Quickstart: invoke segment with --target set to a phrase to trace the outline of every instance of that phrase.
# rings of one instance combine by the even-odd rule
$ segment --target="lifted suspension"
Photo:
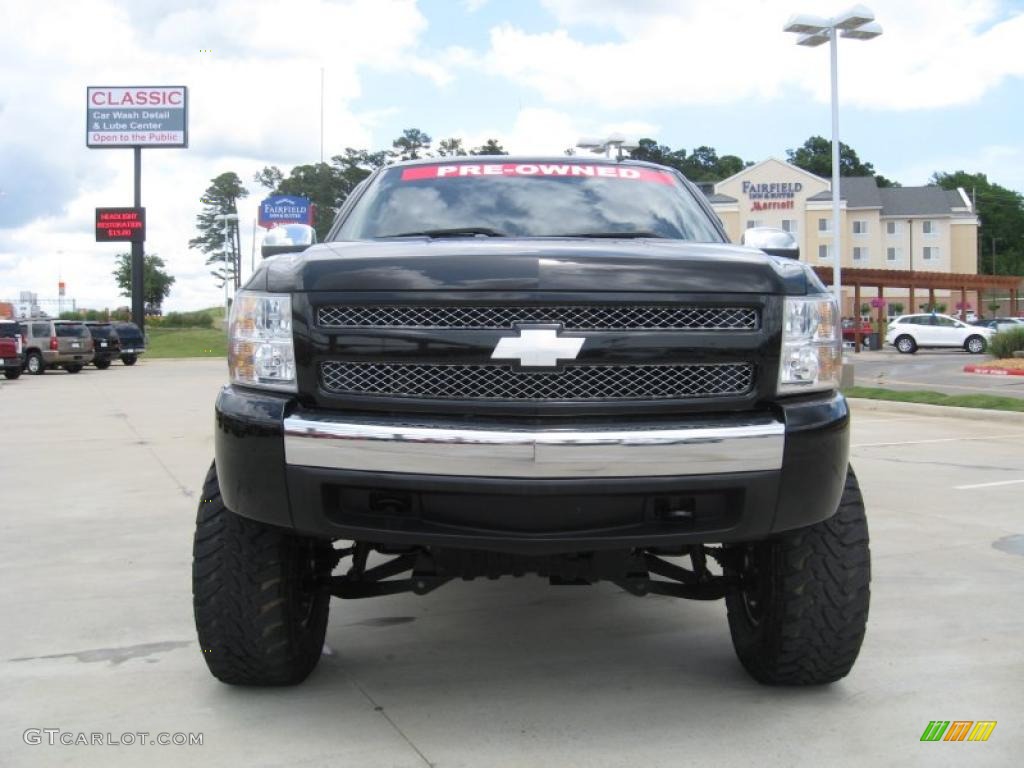
[[[636,597],[652,594],[699,600],[715,600],[738,588],[738,581],[732,576],[712,573],[708,566],[709,555],[728,573],[736,570],[730,550],[696,545],[682,548],[672,555],[689,555],[691,568],[687,569],[669,561],[652,551],[638,550],[581,553],[535,557],[499,552],[433,549],[392,550],[357,541],[352,547],[335,550],[337,561],[350,556],[352,561],[346,573],[329,577],[326,587],[332,595],[346,600],[404,593],[426,594],[454,579],[472,580],[478,578],[496,579],[508,575],[518,577],[531,573],[547,579],[554,585],[586,585],[608,580]],[[392,558],[367,568],[368,556],[373,549]]]

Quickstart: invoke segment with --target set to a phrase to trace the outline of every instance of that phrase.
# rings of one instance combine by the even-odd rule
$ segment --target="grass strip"
[[[854,386],[842,391],[848,397],[947,406],[1019,412],[1024,412],[1024,399],[982,394],[960,394],[952,395],[931,391],[899,391],[881,388]]]
[[[145,357],[152,358],[207,358],[226,357],[227,346],[225,332],[216,328],[200,329],[182,329],[149,327],[146,332],[148,341]]]

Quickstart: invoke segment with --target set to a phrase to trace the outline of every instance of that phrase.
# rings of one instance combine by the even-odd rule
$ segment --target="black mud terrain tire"
[[[767,685],[813,685],[831,683],[847,675],[855,662],[864,637],[869,608],[870,556],[864,505],[855,474],[850,467],[837,513],[826,521],[739,549],[743,570],[730,569],[730,575],[739,575],[745,587],[726,598],[731,637],[739,660],[753,678]]]
[[[221,498],[215,466],[211,466],[206,478],[198,510],[193,563],[193,604],[199,643],[210,672],[222,682],[238,685],[273,686],[299,684],[311,673],[320,659],[328,618],[330,594],[323,585],[335,562],[331,543],[304,537],[237,515],[226,508]]]
[[[4,368],[4,375],[7,380],[15,380],[19,378],[22,372],[22,368]]]
[[[95,367],[99,370],[105,370],[109,368],[112,362],[108,359],[104,359],[102,360],[95,360],[94,363]]]
[[[130,355],[124,355],[121,357],[123,364],[127,366],[131,366],[135,364],[138,359],[136,355],[128,354]]]
[[[66,366],[65,367],[66,372],[70,374],[76,374],[82,371],[83,366],[79,364],[75,364]]]

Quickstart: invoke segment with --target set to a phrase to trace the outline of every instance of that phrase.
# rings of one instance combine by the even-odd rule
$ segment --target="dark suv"
[[[93,340],[94,348],[93,363],[97,369],[103,370],[109,368],[113,359],[120,357],[120,342],[112,323],[99,321],[86,321],[85,324]]]
[[[841,327],[835,298],[795,254],[793,238],[748,236],[760,248],[732,245],[701,191],[672,169],[645,163],[575,158],[459,158],[393,165],[374,172],[344,203],[324,244],[309,246],[311,229],[278,227],[266,239],[267,257],[233,302],[229,327],[229,382],[216,398],[215,461],[200,494],[193,568],[194,611],[203,657],[214,675],[227,683],[277,685],[304,680],[320,659],[331,596],[354,599],[408,592],[424,595],[453,580],[536,574],[559,586],[609,581],[631,594],[725,601],[732,642],[741,664],[762,684],[828,684],[848,674],[859,652],[868,614],[870,565],[866,516],[856,477],[848,465],[850,412],[840,392]],[[629,620],[617,601],[604,608]],[[455,623],[446,642],[461,643]]]
[[[120,356],[123,363],[128,366],[134,365],[137,361],[139,356],[145,352],[145,340],[142,332],[138,326],[130,322],[116,322],[113,326],[120,345]]]

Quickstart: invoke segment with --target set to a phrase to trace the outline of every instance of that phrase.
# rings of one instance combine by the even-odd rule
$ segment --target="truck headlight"
[[[228,360],[231,381],[236,384],[292,392],[297,391],[292,324],[291,299],[288,295],[240,292],[235,297],[230,314]]]
[[[820,294],[812,296],[785,298],[783,318],[782,351],[780,363],[778,386],[778,394],[787,394],[836,389],[839,385],[842,361],[841,342],[838,308],[834,297]]]

